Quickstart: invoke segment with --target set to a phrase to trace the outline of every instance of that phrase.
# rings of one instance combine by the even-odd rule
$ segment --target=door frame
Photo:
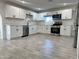
[[[77,44],[78,38],[78,26],[79,16],[78,18],[79,14],[79,3],[78,1],[77,7],[77,11],[76,20],[75,29],[75,33],[74,42],[74,46],[72,47],[77,48]]]

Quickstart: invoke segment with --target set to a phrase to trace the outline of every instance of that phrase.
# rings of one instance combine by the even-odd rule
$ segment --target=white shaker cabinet
[[[51,29],[49,25],[40,25],[38,29],[39,31],[39,33],[45,33],[50,34],[50,31]]]
[[[26,10],[20,8],[19,14],[19,18],[25,19],[26,17],[26,12],[27,14]]]
[[[29,25],[29,34],[36,34],[37,33],[37,29],[38,29],[36,25]]]
[[[49,25],[45,25],[43,28],[44,33],[50,34],[50,31],[51,29]]]
[[[21,37],[23,32],[22,26],[17,26],[19,25],[15,26],[12,26],[11,29],[11,34],[12,36],[11,35],[12,38],[17,37]]]
[[[43,33],[44,31],[43,32],[43,27],[44,26],[40,25],[38,27],[38,33]]]
[[[4,16],[9,17],[17,18],[24,19],[25,19],[26,15],[26,13],[29,13],[27,11],[21,8],[15,7],[16,6],[7,5],[6,8],[6,12],[5,10],[6,15]]]
[[[6,12],[5,10],[6,15],[4,16],[9,17],[13,17],[18,18],[19,16],[19,8],[9,5],[6,5]]]
[[[69,36],[71,36],[71,26],[61,26],[60,29],[60,35]]]
[[[23,29],[22,26],[16,25],[7,25],[6,28],[7,32],[6,30],[7,40],[10,40],[12,38],[21,37],[23,33]]]
[[[72,19],[72,9],[65,9],[67,10],[62,10],[62,19]]]

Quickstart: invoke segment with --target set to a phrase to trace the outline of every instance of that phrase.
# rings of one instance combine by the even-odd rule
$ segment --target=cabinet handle
[[[19,31],[19,29],[16,29],[16,31]]]

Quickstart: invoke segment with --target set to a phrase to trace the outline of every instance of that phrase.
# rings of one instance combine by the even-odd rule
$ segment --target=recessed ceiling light
[[[63,3],[64,6],[68,5],[68,3]]]
[[[34,8],[38,10],[44,10],[41,8]]]
[[[73,3],[61,3],[61,5],[68,6],[66,5],[71,5]]]
[[[32,3],[22,0],[17,0],[17,1],[22,3],[25,4],[32,4]]]
[[[21,1],[19,2],[26,3],[25,1]]]

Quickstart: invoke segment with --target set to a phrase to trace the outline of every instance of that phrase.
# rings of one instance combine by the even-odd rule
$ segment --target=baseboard
[[[22,38],[22,36],[18,36],[20,37],[16,37],[9,39],[12,40],[19,38]]]

